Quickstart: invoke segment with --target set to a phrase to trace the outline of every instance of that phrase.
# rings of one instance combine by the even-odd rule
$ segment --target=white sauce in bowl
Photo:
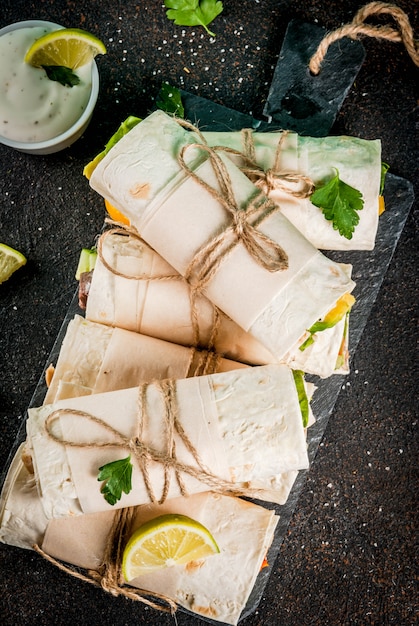
[[[11,140],[26,142],[41,142],[60,135],[68,129],[79,119],[87,105],[90,96],[92,67],[90,63],[76,70],[81,83],[70,88],[48,78],[44,70],[32,67],[24,61],[25,54],[34,41],[54,28],[27,27],[8,32],[0,37],[0,135]]]

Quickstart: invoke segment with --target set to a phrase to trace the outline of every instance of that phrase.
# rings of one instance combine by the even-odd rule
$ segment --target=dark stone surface
[[[0,288],[0,460],[5,462],[75,290],[74,273],[81,247],[91,245],[104,220],[103,201],[91,191],[82,174],[83,165],[99,151],[123,118],[130,114],[144,116],[151,110],[162,80],[260,120],[287,25],[294,18],[332,29],[351,20],[360,3],[347,0],[326,3],[318,1],[230,0],[212,26],[217,38],[212,40],[198,27],[177,27],[166,18],[162,2],[115,3],[108,0],[44,1],[2,0],[0,26],[23,19],[47,19],[94,32],[107,44],[108,54],[98,60],[102,90],[92,123],[82,139],[66,152],[46,157],[27,156],[0,146],[0,239],[25,252],[29,263]],[[242,622],[244,626],[369,625],[414,625],[417,618],[417,580],[416,543],[418,511],[416,354],[417,332],[417,202],[410,214],[352,362],[351,374],[347,377],[310,471],[279,555],[272,565],[269,583],[256,612]],[[383,157],[394,174],[413,182],[418,198],[418,71],[400,44],[363,39],[367,57],[335,121],[332,133],[382,139]],[[0,549],[0,621],[6,625],[84,625],[173,624],[174,619],[120,598],[114,598],[64,574],[33,553],[2,545]],[[414,2],[398,1],[418,30],[418,11]],[[176,622],[185,626],[200,623],[196,618],[180,613]]]

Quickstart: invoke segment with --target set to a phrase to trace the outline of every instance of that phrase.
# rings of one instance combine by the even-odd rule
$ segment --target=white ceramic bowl
[[[26,153],[44,155],[54,153],[62,150],[73,144],[83,133],[87,127],[90,121],[97,101],[99,90],[99,75],[96,63],[92,62],[92,87],[90,96],[87,105],[79,119],[69,128],[64,132],[48,140],[37,142],[26,142],[16,141],[0,135],[0,143]],[[27,20],[12,24],[0,29],[0,36],[14,30],[30,27],[49,27],[53,30],[57,30],[65,27],[52,22],[40,20]]]

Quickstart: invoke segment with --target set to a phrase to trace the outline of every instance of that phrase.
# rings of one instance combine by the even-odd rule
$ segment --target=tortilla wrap
[[[186,346],[194,345],[194,325],[192,319],[191,290],[187,282],[166,261],[141,239],[114,233],[108,233],[102,238],[101,253],[97,258],[87,299],[86,318],[92,321],[123,328]],[[262,365],[275,362],[275,357],[259,342],[235,323],[203,296],[198,296],[196,303],[197,323],[200,347],[207,349],[211,341],[216,352],[234,360],[255,365]]]
[[[69,322],[61,347],[52,380],[45,397],[44,404],[49,404],[60,399],[133,387],[141,383],[168,378],[184,378],[209,372],[219,372],[246,367],[246,365],[219,357],[212,359],[212,355],[137,333],[92,322],[77,315]]]
[[[86,319],[108,325],[123,328],[187,346],[193,344],[194,328],[192,320],[190,287],[170,265],[141,239],[110,232],[103,237],[87,298]],[[208,342],[212,339],[215,351],[231,359],[254,365],[261,365],[278,362],[275,356],[251,335],[217,309],[219,320],[215,319],[215,307],[205,297],[199,296],[196,307],[200,344],[204,348],[208,348]],[[344,325],[340,324],[316,335],[316,342],[303,352],[298,349],[304,335],[282,360],[294,368],[312,374],[326,377],[334,373],[338,352],[342,342]],[[351,266],[341,264],[342,269],[351,277]],[[170,275],[173,279],[163,280]]]
[[[329,181],[338,171],[340,179],[361,192],[365,204],[359,214],[359,220],[351,239],[344,238],[324,216],[321,209],[312,204],[309,197],[303,198],[297,197],[285,189],[277,188],[271,189],[268,194],[280,207],[282,212],[315,247],[324,250],[370,250],[374,249],[379,217],[379,199],[381,176],[381,141],[344,136],[331,136],[316,138],[300,136],[291,132],[282,132],[262,133],[248,131],[251,135],[256,162],[264,172],[276,169],[278,160],[278,173],[292,173],[309,177],[317,188]],[[224,146],[246,154],[246,144],[250,136],[241,132],[203,132],[204,136],[210,146]],[[243,158],[234,156],[233,161],[242,169],[246,164]],[[291,184],[287,187],[292,191],[299,188],[299,184]]]
[[[201,561],[181,566],[174,566],[157,573],[142,576],[130,582],[131,586],[168,596],[178,604],[199,615],[232,625],[236,624],[251,592],[273,537],[278,518],[273,511],[238,498],[207,492],[169,500],[162,504],[149,504],[138,507],[128,536],[138,527],[150,519],[168,513],[184,514],[202,523],[213,535],[221,552]],[[112,511],[48,521],[44,514],[33,477],[21,462],[20,451],[15,455],[13,481],[9,475],[9,485],[0,515],[0,542],[31,550],[35,544],[42,546],[43,551],[52,557],[87,570],[98,570],[103,562],[104,550],[116,512]]]
[[[268,365],[240,369],[229,372],[174,381],[177,418],[198,455],[201,465],[218,478],[240,487],[260,481],[263,485],[274,484],[280,474],[308,468],[307,446],[297,391],[291,370],[286,365]],[[27,425],[27,443],[32,457],[35,475],[47,519],[74,514],[98,512],[111,508],[99,491],[98,468],[112,461],[128,457],[126,445],[121,439],[136,436],[139,417],[139,389],[133,388],[65,400],[29,410]],[[167,451],[165,405],[160,386],[157,382],[147,385],[145,405],[148,416],[141,435],[141,442],[162,455]],[[134,458],[132,489],[115,504],[115,508],[143,504],[152,498]],[[174,436],[177,461],[199,470],[197,461],[177,431]],[[164,472],[160,462],[149,461],[148,470],[154,495],[158,499],[163,492]],[[188,494],[209,489],[203,476],[181,473]],[[65,446],[51,439],[45,431],[45,424],[49,415],[53,415],[52,431],[61,440],[94,444],[89,447]],[[182,493],[173,472],[169,469],[171,480],[165,497],[176,497]],[[117,435],[108,433],[102,425],[88,417],[93,416],[116,429]],[[110,441],[113,447],[99,447],[96,442]],[[269,492],[260,490],[256,496],[269,498]]]

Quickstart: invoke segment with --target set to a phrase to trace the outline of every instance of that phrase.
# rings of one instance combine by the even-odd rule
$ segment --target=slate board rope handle
[[[318,75],[321,69],[322,63],[330,45],[336,41],[344,37],[356,39],[361,35],[384,39],[395,42],[402,42],[415,65],[419,67],[419,46],[418,39],[415,40],[414,34],[407,15],[400,7],[389,3],[377,2],[371,2],[360,9],[356,14],[352,22],[345,25],[327,34],[320,43],[315,53],[311,58],[309,64],[310,72],[314,75]],[[398,29],[388,25],[373,25],[365,23],[365,20],[371,17],[384,15],[385,14],[391,16],[398,25]]]

